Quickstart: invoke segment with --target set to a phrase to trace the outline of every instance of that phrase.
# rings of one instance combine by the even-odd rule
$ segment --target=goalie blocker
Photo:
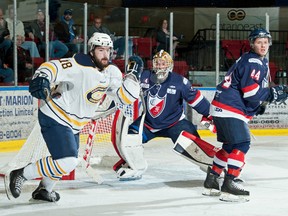
[[[185,131],[182,131],[177,140],[173,148],[173,151],[200,167],[201,170],[205,172],[207,171],[208,166],[212,166],[213,160],[213,158],[216,153],[220,149],[205,141],[200,138],[193,135]]]

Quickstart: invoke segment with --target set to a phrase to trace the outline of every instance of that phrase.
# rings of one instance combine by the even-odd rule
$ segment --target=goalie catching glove
[[[134,55],[129,57],[128,62],[126,69],[126,76],[133,76],[138,82],[143,71],[144,65],[143,61],[140,56]]]
[[[216,127],[213,122],[213,118],[210,114],[209,116],[203,116],[200,123],[205,127],[211,131],[212,133],[216,133],[217,132]]]
[[[33,97],[38,98],[36,99],[41,99],[45,100],[50,94],[50,83],[48,79],[44,77],[40,77],[38,76],[30,81],[29,86],[29,91]]]
[[[142,60],[139,56],[134,55],[130,57],[129,56],[128,62],[126,68],[126,74],[123,81],[123,87],[120,92],[125,92],[127,93],[126,96],[131,103],[132,100],[132,102],[139,98],[140,90],[140,86],[139,81],[141,73],[142,73],[144,64]],[[120,98],[122,98],[121,95]]]

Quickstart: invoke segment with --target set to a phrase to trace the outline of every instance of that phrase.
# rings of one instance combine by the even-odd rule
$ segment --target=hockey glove
[[[126,76],[132,75],[139,81],[142,71],[143,73],[144,64],[141,58],[142,57],[136,56],[138,55],[134,55],[130,57],[129,56],[128,63],[126,69]]]
[[[50,83],[48,79],[43,77],[36,77],[30,81],[29,87],[29,91],[33,97],[36,97],[37,99],[41,99],[45,100],[50,94]]]
[[[281,101],[285,101],[287,99],[288,95],[288,87],[285,85],[279,85],[277,86],[271,87],[270,90],[270,94],[268,100],[271,103],[279,102]]]
[[[216,133],[217,132],[216,127],[213,122],[213,118],[210,114],[209,116],[203,116],[200,123],[205,127],[211,131],[212,133]]]
[[[263,115],[264,114],[266,109],[266,105],[260,105],[255,114],[256,116],[261,115]]]

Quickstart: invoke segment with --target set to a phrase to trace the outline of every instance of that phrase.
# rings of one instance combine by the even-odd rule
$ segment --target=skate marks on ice
[[[17,199],[10,201],[6,197],[3,178],[0,178],[0,216],[11,215],[28,216],[51,215],[56,216],[65,214],[70,215],[84,215],[111,216],[129,216],[133,215],[142,216],[149,215],[166,216],[179,215],[186,216],[196,215],[231,216],[231,212],[236,216],[245,215],[254,216],[258,215],[271,216],[286,215],[288,210],[287,204],[288,196],[288,189],[282,186],[288,184],[288,172],[287,161],[288,147],[284,145],[287,140],[287,136],[277,140],[271,138],[269,142],[257,137],[257,142],[251,146],[241,178],[245,180],[245,187],[251,193],[249,202],[241,203],[220,202],[218,197],[208,197],[202,195],[204,181],[206,174],[190,162],[172,152],[172,144],[166,143],[154,149],[149,144],[145,147],[148,169],[140,181],[120,182],[110,167],[99,171],[104,179],[103,185],[96,184],[85,174],[76,171],[76,180],[59,182],[54,189],[59,192],[61,199],[56,203],[34,203],[29,202],[32,193],[38,185],[40,181],[31,181],[25,182],[21,196]],[[263,140],[263,144],[258,142]]]

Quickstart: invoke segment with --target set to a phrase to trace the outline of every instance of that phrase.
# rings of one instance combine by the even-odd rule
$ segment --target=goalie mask
[[[268,38],[269,42],[269,46],[273,45],[272,44],[272,39],[271,35],[268,31],[263,28],[256,28],[258,29],[254,29],[250,34],[248,38],[250,43],[250,46],[253,48],[254,43],[257,38]]]
[[[155,73],[157,78],[157,82],[160,83],[164,82],[167,78],[169,74],[169,72],[172,72],[174,66],[173,64],[173,60],[170,55],[166,51],[162,50],[160,51],[154,55],[153,60],[153,70]]]

